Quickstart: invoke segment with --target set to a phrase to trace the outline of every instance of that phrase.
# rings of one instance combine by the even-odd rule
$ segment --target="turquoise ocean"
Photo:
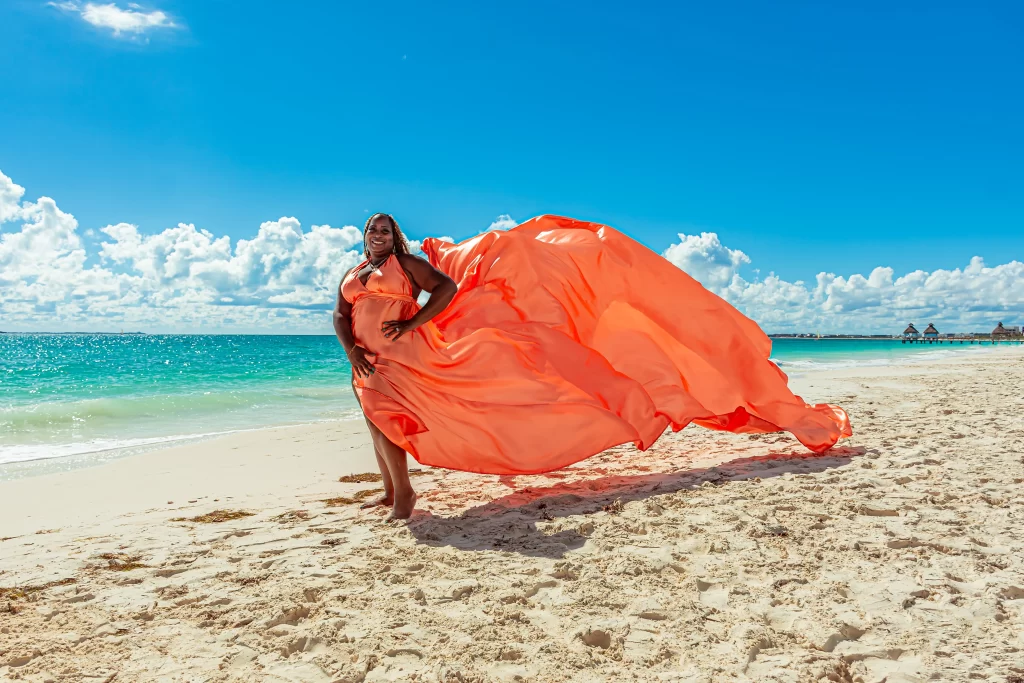
[[[0,465],[59,458],[75,466],[158,445],[233,431],[342,419],[360,414],[350,388],[350,366],[334,336],[26,334],[0,334]],[[790,376],[818,368],[850,367],[910,361],[973,349],[978,347],[903,345],[897,340],[775,339],[772,357]]]

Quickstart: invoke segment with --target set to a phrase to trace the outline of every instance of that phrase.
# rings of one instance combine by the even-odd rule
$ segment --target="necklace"
[[[372,258],[368,261],[370,266],[375,270],[379,270],[381,265],[382,265],[390,258],[390,254],[376,262]]]

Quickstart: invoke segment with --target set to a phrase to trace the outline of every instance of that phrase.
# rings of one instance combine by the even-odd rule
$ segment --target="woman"
[[[457,290],[455,283],[424,260],[409,254],[408,245],[396,221],[389,214],[373,214],[364,227],[364,253],[366,260],[347,273],[342,283],[334,316],[335,331],[348,356],[353,372],[353,389],[362,406],[366,382],[376,372],[374,362],[398,352],[396,360],[401,359],[403,347],[393,344],[436,316],[450,303]],[[383,478],[384,495],[363,506],[392,505],[393,510],[390,518],[403,519],[411,515],[416,498],[409,479],[405,451],[384,435],[367,414],[366,419],[374,446],[377,463]],[[422,309],[416,303],[422,291],[430,292],[430,298]]]
[[[809,405],[789,391],[786,377],[769,358],[771,343],[757,325],[660,256],[607,226],[543,215],[506,232],[488,232],[457,245],[427,238],[422,247],[430,263],[411,255],[395,220],[386,214],[374,214],[365,226],[365,261],[344,276],[335,313],[335,330],[353,365],[353,386],[372,434],[386,494],[373,504],[393,505],[392,518],[408,518],[416,502],[406,469],[406,452],[425,465],[491,474],[528,474],[552,471],[628,441],[645,450],[670,426],[676,431],[693,422],[709,428],[739,432],[789,431],[814,452],[823,452],[852,432],[845,412],[835,405]],[[431,294],[422,310],[415,303],[421,289]]]

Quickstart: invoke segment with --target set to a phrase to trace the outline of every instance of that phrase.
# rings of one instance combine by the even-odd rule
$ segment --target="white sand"
[[[0,680],[67,681],[812,681],[1024,680],[1024,464],[1024,349],[1005,349],[926,364],[810,374],[795,382],[806,399],[842,403],[853,416],[855,436],[825,457],[811,457],[788,435],[738,436],[694,428],[664,438],[646,454],[619,447],[559,473],[511,479],[431,470],[416,478],[421,510],[408,524],[381,522],[386,511],[327,506],[320,500],[377,486],[338,483],[338,475],[376,470],[364,427],[359,421],[244,433],[114,461],[106,465],[0,483],[0,539],[0,581]],[[207,525],[171,521],[222,508],[251,511],[253,516]],[[113,571],[107,555],[146,566]],[[4,589],[37,587],[61,579],[69,582],[24,594]]]

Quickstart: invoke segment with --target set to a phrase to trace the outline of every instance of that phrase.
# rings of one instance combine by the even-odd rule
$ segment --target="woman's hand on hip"
[[[354,373],[359,377],[367,378],[375,373],[375,369],[366,356],[367,351],[362,346],[355,345],[347,354]]]
[[[405,334],[415,329],[419,326],[412,320],[392,320],[384,323],[382,327],[383,335],[391,341],[396,341]]]

